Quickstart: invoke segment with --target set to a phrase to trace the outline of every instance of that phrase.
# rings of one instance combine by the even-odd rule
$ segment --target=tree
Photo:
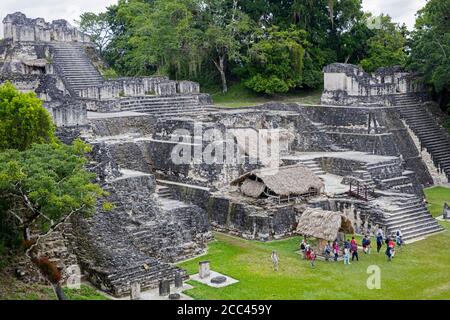
[[[0,88],[0,246],[0,255],[4,255],[6,250],[16,249],[21,242],[27,249],[26,254],[39,268],[41,272],[51,283],[59,299],[65,299],[60,284],[60,271],[45,257],[39,257],[34,250],[43,233],[47,234],[55,229],[59,224],[75,214],[88,215],[96,211],[98,198],[107,194],[97,185],[91,182],[96,175],[84,169],[87,160],[85,154],[91,151],[91,147],[80,140],[76,140],[70,145],[61,144],[54,135],[54,127],[51,117],[33,93],[24,94],[17,91],[12,84],[7,83]],[[104,203],[104,210],[112,210],[112,204]],[[31,237],[31,229],[35,234],[39,229],[37,240]]]
[[[366,72],[373,72],[379,68],[393,66],[397,65],[404,66],[407,60],[406,45],[407,40],[406,37],[406,27],[401,28],[396,24],[392,22],[390,17],[382,15],[379,17],[380,21],[379,29],[375,29],[375,35],[368,40],[368,56],[360,62],[360,64]]]
[[[101,56],[113,37],[113,33],[108,21],[108,17],[107,13],[103,13],[97,14],[90,12],[85,12],[80,17],[80,21],[78,22],[80,30],[87,34],[91,37],[91,41],[95,44],[95,46]]]
[[[6,149],[13,149],[24,150],[30,147],[34,143],[50,143],[55,141],[54,134],[55,128],[50,115],[43,105],[42,101],[36,97],[35,93],[20,93],[9,81],[0,87],[0,151]]]
[[[418,12],[416,21],[415,30],[412,34],[412,43],[411,54],[408,65],[413,70],[417,71],[425,83],[431,86],[433,90],[437,93],[440,105],[445,110],[449,103],[450,79],[449,80],[450,68],[450,21],[449,17],[450,7],[450,1],[446,0],[430,0],[423,9]]]
[[[308,44],[305,39],[307,35],[305,31],[292,28],[286,31],[281,31],[277,28],[271,28],[259,36],[257,40],[249,50],[248,60],[245,62],[248,79],[244,81],[246,86],[257,92],[269,94],[288,92],[291,89],[302,86],[303,78],[303,61],[305,53],[305,48]]]
[[[368,51],[369,49],[367,44],[370,38],[372,38],[376,33],[367,26],[367,20],[371,18],[371,15],[365,15],[353,25],[351,29],[340,36],[340,45],[339,56],[338,60],[346,63],[350,63],[357,64],[369,55]]]
[[[72,145],[67,145],[54,143],[50,144],[34,144],[28,149],[24,151],[10,149],[0,152],[0,202],[10,217],[14,217],[18,227],[23,231],[23,239],[26,241],[30,240],[30,227],[38,227],[44,232],[55,227],[60,221],[75,213],[89,214],[95,211],[98,197],[105,195],[104,191],[97,185],[90,182],[96,176],[83,168],[87,161],[84,154],[92,149],[80,140],[76,140]]]
[[[205,17],[204,20],[206,27],[204,31],[204,47],[209,53],[210,58],[220,75],[223,93],[228,92],[227,77],[227,62],[232,61],[238,64],[242,58],[242,47],[248,46],[250,33],[253,29],[253,25],[251,20],[239,7],[239,2],[236,0],[205,0],[205,5],[202,11]]]

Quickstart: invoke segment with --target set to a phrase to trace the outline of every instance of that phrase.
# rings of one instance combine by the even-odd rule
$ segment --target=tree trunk
[[[28,227],[24,227],[24,239],[25,241],[29,241],[31,238],[30,228]]]
[[[219,62],[218,64],[215,60],[214,63],[220,74],[221,78],[222,85],[222,89],[223,93],[227,93],[228,89],[227,84],[225,69],[225,56],[223,55],[219,57]]]
[[[52,284],[53,289],[59,301],[60,300],[67,300],[60,284],[58,283],[56,284]]]

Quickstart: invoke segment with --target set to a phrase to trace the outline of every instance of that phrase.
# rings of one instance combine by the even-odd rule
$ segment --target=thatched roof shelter
[[[22,60],[22,63],[26,65],[26,66],[33,67],[38,67],[43,68],[47,66],[48,65],[48,61],[45,59],[34,59],[30,60]]]
[[[243,193],[249,196],[258,197],[265,191],[283,197],[303,195],[311,193],[320,193],[324,189],[324,184],[320,178],[313,173],[310,169],[303,165],[291,165],[293,166],[288,166],[255,170],[247,173],[232,182],[232,185],[240,185]]]
[[[328,211],[316,208],[308,208],[302,215],[298,223],[297,232],[302,235],[333,242],[337,237],[338,233],[342,232],[346,234],[353,234],[355,231],[351,220],[344,214],[340,212]]]
[[[258,198],[265,190],[265,186],[264,183],[253,180],[247,179],[245,180],[244,180],[241,186],[241,190],[244,195],[249,196],[254,198]]]

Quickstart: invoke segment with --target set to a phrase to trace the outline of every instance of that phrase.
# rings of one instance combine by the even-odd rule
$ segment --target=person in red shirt
[[[390,239],[389,244],[390,245],[388,245],[391,250],[391,258],[393,258],[395,254],[395,243],[393,239]]]
[[[307,244],[306,251],[306,259],[309,260],[311,259],[311,254],[312,250],[310,246],[308,245]]]

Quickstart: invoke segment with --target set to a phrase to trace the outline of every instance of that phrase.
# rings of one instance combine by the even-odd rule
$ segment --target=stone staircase
[[[169,211],[175,209],[185,208],[189,207],[189,205],[181,201],[177,200],[174,196],[172,192],[169,187],[158,185],[156,187],[156,193],[160,203],[161,203],[162,207],[164,210]]]
[[[189,115],[199,115],[218,110],[211,105],[200,104],[196,96],[188,95],[176,95],[174,96],[147,96],[124,98],[120,100],[120,107],[122,111],[128,111],[139,112],[154,116],[161,119],[165,119]]]
[[[311,170],[314,174],[318,176],[323,175],[327,174],[326,173],[317,162],[316,160],[312,159],[308,160],[300,160],[298,163],[302,164]]]
[[[158,287],[159,282],[161,279],[165,279],[173,281],[177,274],[181,274],[184,279],[188,278],[186,271],[166,263],[162,263],[154,259],[146,259],[137,264],[136,260],[127,267],[105,275],[104,281],[103,283],[111,287],[110,288],[109,292],[116,296],[122,296],[129,293],[129,289],[132,283],[139,282],[142,290]]]
[[[397,106],[401,106],[416,105],[420,103],[420,101],[418,100],[413,96],[409,94],[396,94],[394,100],[394,105]]]
[[[400,108],[400,112],[402,117],[414,133],[419,138],[422,148],[426,149],[431,156],[435,166],[443,172],[450,181],[450,134],[443,128],[439,125],[433,117],[425,108],[417,104],[415,105],[405,105]],[[399,103],[406,103],[407,99]]]
[[[396,191],[400,193],[411,194],[415,194],[419,193],[422,194],[413,184],[410,176],[415,173],[411,171],[403,171],[403,166],[400,159],[396,159],[379,163],[371,164],[367,164],[365,167],[368,172],[375,183],[375,188],[382,190],[391,190]]]
[[[83,44],[63,42],[52,42],[51,46],[54,50],[53,63],[64,82],[67,88],[72,94],[76,94],[79,90],[94,86],[98,86],[102,84],[104,80],[100,73],[92,63],[86,53]]]
[[[396,206],[391,208],[384,209],[384,224],[387,228],[387,235],[393,235],[397,230],[401,230],[403,236],[403,240],[409,240],[422,237],[434,233],[444,230],[438,223],[437,220],[432,217],[425,205],[422,199],[415,197],[410,197],[395,202]]]
[[[353,171],[353,173],[357,178],[358,176],[358,181],[365,186],[366,186],[370,189],[372,189],[376,188],[376,185],[370,173],[366,170],[357,170]]]

